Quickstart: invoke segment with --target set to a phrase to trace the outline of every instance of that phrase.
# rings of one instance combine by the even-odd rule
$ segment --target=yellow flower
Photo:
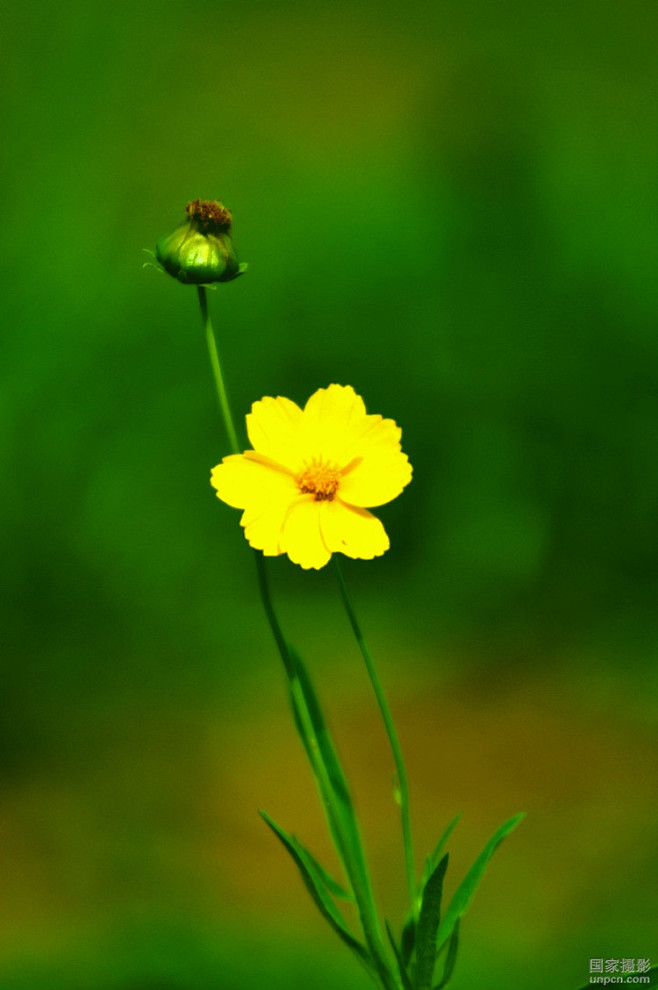
[[[251,414],[247,416],[247,433],[254,449],[228,456],[212,471],[211,482],[221,500],[244,511],[240,521],[249,544],[269,557],[285,553],[292,561],[305,568],[322,568],[336,551],[353,558],[371,559],[384,553],[390,544],[382,523],[365,508],[379,506],[395,498],[411,480],[412,468],[400,445],[401,431],[393,420],[367,414],[363,400],[352,387],[333,384],[311,396],[303,410],[286,397],[266,397],[253,404]]]

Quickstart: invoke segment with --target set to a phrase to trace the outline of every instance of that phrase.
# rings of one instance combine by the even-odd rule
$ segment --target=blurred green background
[[[0,987],[4,990],[362,989],[367,980],[315,911],[287,857],[256,814],[261,806],[331,863],[322,816],[288,714],[281,670],[256,596],[253,566],[234,513],[213,498],[208,470],[226,453],[193,290],[142,266],[144,249],[177,224],[192,197],[220,198],[234,211],[236,243],[250,273],[210,295],[236,414],[267,393],[304,400],[329,382],[352,383],[372,411],[396,418],[416,473],[404,495],[381,511],[393,548],[378,561],[345,568],[393,705],[408,763],[419,858],[458,810],[465,814],[451,842],[451,890],[497,824],[520,809],[529,817],[497,854],[466,920],[453,990],[570,989],[587,982],[590,957],[656,957],[656,792],[658,461],[656,10],[655,2],[387,2],[78,2],[21,4],[11,0],[3,14],[4,149],[2,390],[3,660],[0,731]],[[403,872],[386,741],[330,572],[304,573],[280,558],[269,568],[285,628],[309,661],[353,781],[381,903],[396,925],[404,908]]]

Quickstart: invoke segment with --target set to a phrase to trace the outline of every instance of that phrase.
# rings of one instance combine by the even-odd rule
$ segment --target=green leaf
[[[403,928],[401,939],[401,954],[404,965],[408,966],[415,946],[416,932],[416,927],[413,915],[410,915],[407,919]]]
[[[426,858],[425,870],[418,887],[417,903],[416,908],[420,910],[424,891],[428,880],[436,868],[439,857],[450,835],[461,818],[461,813],[454,817],[445,830],[431,855]],[[407,917],[403,928],[401,940],[401,952],[404,963],[408,966],[415,946],[416,938],[416,927],[413,909]]]
[[[437,932],[439,928],[443,883],[448,863],[448,854],[446,853],[430,876],[425,886],[416,935],[416,982],[417,990],[428,990],[431,984],[437,952]]]
[[[324,868],[315,858],[308,849],[304,850],[309,863],[313,866],[314,870],[327,889],[330,894],[339,899],[350,902],[354,902],[354,897],[352,893],[347,890],[327,872]]]
[[[343,804],[351,806],[351,800],[346,780],[325,723],[318,701],[304,665],[295,650],[289,645],[288,649],[292,665],[292,670],[289,675],[289,683],[291,700],[296,726],[310,761],[314,767],[320,758],[327,771],[333,790]]]
[[[434,987],[433,990],[440,990],[447,985],[454,969],[457,954],[459,938],[459,928],[460,924],[458,920],[448,943],[446,958],[444,965],[442,981]]]
[[[404,990],[413,990],[412,984],[405,965],[391,930],[388,920],[386,920],[385,923],[388,936],[396,958],[399,974],[403,984]]]
[[[289,646],[289,652],[292,668],[289,674],[290,694],[296,725],[319,785],[328,815],[332,835],[355,894],[357,885],[362,896],[357,898],[360,902],[360,911],[365,907],[374,915],[374,908],[356,815],[347,783],[310,680],[301,659],[294,649]],[[332,789],[327,793],[327,785]]]
[[[356,954],[369,971],[372,972],[372,964],[370,956],[366,949],[351,933],[321,879],[314,860],[296,837],[289,835],[261,809],[260,814],[284,846],[296,864],[306,887],[319,910],[325,919],[339,936]]]
[[[449,837],[461,818],[461,812],[451,820],[438,842],[431,856],[427,858],[425,874],[422,881],[423,887],[430,875],[435,869],[441,854],[446,844]]]
[[[289,644],[285,644],[285,663],[295,724],[309,759],[323,802],[332,836],[350,884],[357,907],[365,941],[380,981],[386,987],[391,988],[394,979],[385,955],[372,890],[355,811],[343,771],[325,723],[309,677],[299,655]]]
[[[648,972],[642,975],[649,978],[649,982],[638,984],[636,985],[649,988],[658,988],[658,967],[652,967]],[[591,982],[580,990],[590,990],[592,984]]]
[[[437,942],[439,949],[445,943],[452,933],[455,926],[466,910],[482,877],[484,871],[495,850],[505,837],[513,831],[524,817],[524,813],[516,815],[500,826],[486,845],[484,849],[469,871],[454,895],[446,913],[439,927]]]

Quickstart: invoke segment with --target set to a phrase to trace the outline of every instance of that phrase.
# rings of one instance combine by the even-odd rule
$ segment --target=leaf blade
[[[326,888],[329,894],[341,900],[354,903],[354,897],[352,893],[344,888],[319,862],[308,849],[304,847],[305,855],[317,874],[319,878]]]
[[[290,835],[265,812],[261,810],[260,815],[278,838],[297,866],[303,882],[323,917],[344,942],[354,951],[368,970],[372,973],[372,962],[370,956],[365,947],[352,935],[340,913],[326,890],[317,882],[317,878],[312,867],[307,859],[307,852],[299,841],[295,837]]]
[[[437,952],[437,934],[439,927],[443,884],[449,857],[446,853],[430,876],[424,889],[416,936],[416,982],[417,990],[429,990],[433,974]]]
[[[286,643],[285,666],[295,723],[305,749],[319,789],[331,833],[353,893],[369,955],[383,985],[390,988],[395,983],[385,951],[356,813],[344,773],[320,708],[318,700],[302,660],[294,648]]]
[[[487,843],[455,893],[452,898],[445,915],[439,927],[437,938],[437,946],[439,950],[451,935],[455,925],[466,911],[481,879],[485,869],[498,846],[518,825],[525,816],[525,812],[514,816],[501,825]]]
[[[389,920],[385,920],[386,931],[395,956],[401,981],[403,985],[404,990],[413,990],[413,986],[405,965],[404,965],[400,951],[396,943],[388,921]]]
[[[432,990],[442,990],[447,984],[451,977],[455,965],[459,941],[459,931],[460,923],[458,919],[456,923],[449,941],[444,966],[442,980]]]
[[[458,813],[450,822],[444,831],[431,855],[428,857],[426,871],[422,883],[426,883],[431,872],[433,872],[439,860],[439,858],[448,840],[454,829],[462,817],[462,813]]]
[[[302,660],[291,646],[289,652],[292,668],[289,674],[290,696],[297,728],[314,771],[328,815],[330,829],[364,921],[373,929],[375,912],[370,883],[354,806],[344,773],[321,711],[318,700]],[[369,915],[370,921],[363,917],[364,910]],[[331,788],[331,794],[326,793],[326,784]]]

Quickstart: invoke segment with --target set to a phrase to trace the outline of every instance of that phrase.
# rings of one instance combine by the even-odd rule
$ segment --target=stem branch
[[[336,553],[332,557],[344,605],[368,672],[386,729],[394,760],[399,791],[399,800],[403,839],[405,867],[412,911],[416,916],[416,887],[413,845],[410,822],[408,781],[397,733],[381,682],[355,612],[353,603]]]

